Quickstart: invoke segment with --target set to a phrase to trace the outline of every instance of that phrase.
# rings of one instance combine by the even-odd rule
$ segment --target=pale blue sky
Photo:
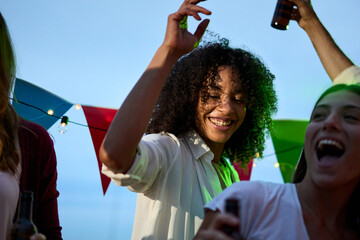
[[[182,1],[176,0],[141,0],[135,1],[113,0],[35,0],[31,1],[19,0],[0,0],[0,9],[9,26],[16,52],[18,67],[18,77],[37,85],[73,103],[114,108],[118,108],[145,68],[163,39],[168,15],[177,10]],[[208,29],[230,39],[231,46],[245,48],[260,56],[276,77],[275,84],[279,99],[279,110],[274,119],[307,119],[315,100],[324,89],[330,86],[330,82],[305,32],[293,20],[288,31],[281,31],[271,28],[270,23],[277,0],[209,0],[200,4],[212,11],[211,21]],[[102,192],[95,154],[88,128],[70,124],[67,134],[59,134],[56,123],[49,131],[53,136],[58,159],[59,212],[64,239],[130,239],[137,195],[111,183],[105,198]],[[355,63],[360,64],[360,47],[359,43],[360,23],[360,0],[314,0],[313,5],[320,18],[341,48]],[[281,182],[279,170],[273,167],[275,159],[270,141],[264,154],[271,156],[259,161],[253,172],[253,178]],[[66,114],[72,121],[87,124],[82,110],[78,111],[73,108]],[[194,20],[189,21],[189,30],[194,29]]]

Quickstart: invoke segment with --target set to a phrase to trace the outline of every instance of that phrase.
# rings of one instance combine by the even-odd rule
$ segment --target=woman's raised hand
[[[301,28],[305,29],[311,22],[313,20],[318,20],[317,16],[311,5],[311,1],[309,0],[288,0],[293,3],[297,6],[297,9],[294,9],[291,20],[296,20]]]
[[[206,0],[185,0],[180,7],[178,11],[174,13],[169,15],[168,20],[165,38],[163,44],[163,46],[170,48],[173,53],[179,55],[179,57],[189,52],[195,48],[199,42],[205,31],[208,25],[210,20],[206,19],[201,22],[194,33],[190,33],[187,28],[187,20],[188,16],[192,16],[194,18],[199,21],[201,20],[199,13],[207,15],[211,15],[211,11],[197,5],[200,1],[201,2]]]

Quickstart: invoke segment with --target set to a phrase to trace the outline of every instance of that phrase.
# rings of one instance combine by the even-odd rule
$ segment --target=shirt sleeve
[[[114,169],[109,168],[103,164],[102,167],[102,173],[111,178],[114,183],[119,186],[126,186],[129,190],[140,193],[147,191],[162,174],[167,165],[167,161],[171,160],[171,153],[177,151],[173,149],[177,144],[173,139],[167,135],[155,134],[151,134],[143,137],[143,139],[139,142],[134,162],[131,167],[126,173],[122,173]]]
[[[340,84],[351,84],[360,83],[360,67],[356,65],[354,65],[349,67],[340,73],[334,80],[333,85]]]

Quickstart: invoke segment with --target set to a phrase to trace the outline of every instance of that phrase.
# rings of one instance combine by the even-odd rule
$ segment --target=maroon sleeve
[[[19,130],[19,137],[22,159],[22,171],[20,185],[21,191],[30,190],[34,192],[34,197],[33,220],[38,229],[38,231],[46,236],[48,240],[61,240],[61,228],[59,223],[57,199],[59,195],[57,188],[57,162],[52,139],[44,128],[37,124],[22,120]]]

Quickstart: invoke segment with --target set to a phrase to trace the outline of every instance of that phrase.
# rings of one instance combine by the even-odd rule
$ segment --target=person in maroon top
[[[57,200],[59,193],[56,186],[57,178],[57,164],[56,157],[52,140],[48,133],[42,126],[20,118],[16,113],[10,102],[10,94],[12,90],[16,72],[15,59],[10,36],[6,23],[0,12],[0,172],[3,176],[1,184],[5,184],[14,180],[19,180],[19,192],[29,190],[34,193],[33,216],[33,220],[40,234],[36,234],[31,237],[32,240],[62,240],[61,229],[59,221]],[[6,198],[10,195],[7,190],[17,186],[15,181],[15,185],[7,186],[1,185],[3,190],[0,195],[1,196],[0,207],[6,208],[7,203],[15,206],[11,212],[7,211],[5,216],[0,217],[5,218],[10,222],[3,221],[4,225],[2,229],[6,229],[6,234],[5,239],[10,239],[9,225],[7,223],[11,225],[11,219],[15,217],[16,202],[17,196],[13,198]]]
[[[61,228],[59,224],[57,199],[59,195],[56,187],[57,177],[57,162],[52,140],[47,131],[42,126],[23,119],[19,122],[19,133],[18,133],[21,152],[22,172],[20,179],[20,191],[29,190],[34,192],[33,217],[34,222],[37,227],[39,232],[45,235],[47,239],[53,239],[55,240],[62,239],[61,234]]]

